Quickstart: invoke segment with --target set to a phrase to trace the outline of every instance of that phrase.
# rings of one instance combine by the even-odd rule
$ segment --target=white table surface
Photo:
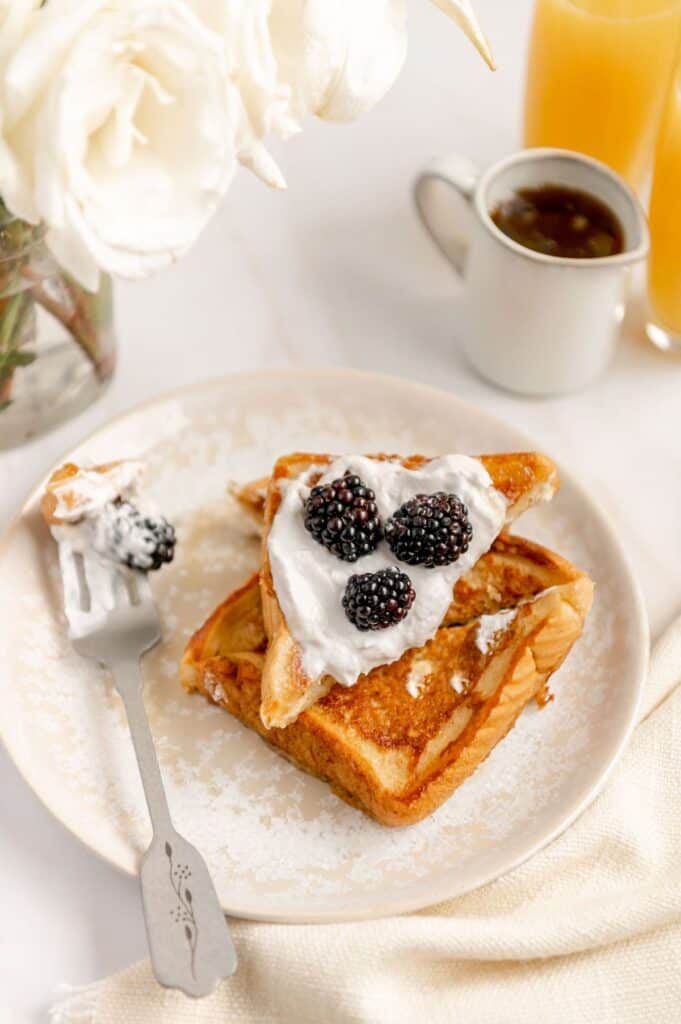
[[[610,513],[633,557],[646,598],[654,636],[681,606],[681,364],[651,351],[642,338],[640,301],[632,303],[615,361],[606,376],[582,394],[553,400],[529,400],[500,393],[475,376],[456,349],[457,282],[419,227],[410,201],[410,181],[430,156],[456,150],[484,164],[517,147],[530,0],[478,0],[478,11],[489,29],[500,70],[493,76],[442,16],[422,0],[410,0],[410,51],[403,77],[385,101],[363,121],[345,128],[312,123],[301,137],[276,148],[290,185],[287,194],[271,193],[242,171],[220,211],[193,252],[177,267],[142,285],[120,285],[116,296],[121,361],[114,384],[99,403],[51,435],[0,457],[0,530],[6,526],[31,486],[69,447],[117,413],[164,390],[229,371],[288,365],[350,366],[388,372],[442,387],[481,406],[534,435],[541,447],[577,472]],[[0,944],[0,1020],[38,1022],[59,983],[83,984],[120,969],[145,955],[145,938],[136,882],[117,873],[81,846],[38,803],[0,749],[0,864],[2,921]]]

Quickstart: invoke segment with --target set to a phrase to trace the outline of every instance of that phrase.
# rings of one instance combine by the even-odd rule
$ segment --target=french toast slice
[[[297,645],[290,631],[276,594],[268,552],[269,531],[282,499],[281,487],[282,481],[294,479],[314,467],[320,467],[320,477],[324,469],[337,457],[327,454],[296,453],[277,460],[270,478],[264,502],[260,582],[265,627],[269,642],[263,668],[261,714],[264,725],[269,728],[287,726],[304,710],[328,693],[334,682],[328,675],[312,680],[303,671]],[[495,488],[503,495],[507,503],[506,523],[510,523],[531,506],[551,498],[559,486],[558,472],[553,462],[541,454],[531,452],[480,456],[479,460],[487,471]],[[258,480],[240,491],[239,500],[257,510],[264,481]],[[396,461],[409,470],[419,467],[432,460],[422,455],[403,457],[380,454],[370,458]]]
[[[264,512],[267,493],[271,477],[262,477],[243,484],[234,482],[229,485],[228,491],[237,502],[250,521],[261,532],[264,524]]]
[[[423,648],[408,651],[396,662],[373,670],[348,688],[335,683],[329,692],[286,727],[266,729],[260,715],[262,675],[268,642],[257,574],[222,603],[188,642],[181,668],[182,685],[222,706],[302,769],[329,782],[336,794],[385,825],[398,826],[416,822],[434,811],[485,758],[533,697],[543,702],[549,677],[559,667],[582,630],[593,596],[593,582],[563,558],[522,538],[503,534],[456,588],[446,621],[460,624],[443,626]]]

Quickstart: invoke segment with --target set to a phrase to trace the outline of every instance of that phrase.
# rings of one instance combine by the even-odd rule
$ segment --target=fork
[[[93,555],[77,553],[60,543],[60,558],[70,639],[77,654],[108,667],[124,704],[153,829],[153,839],[140,864],[140,882],[147,937],[154,974],[160,985],[181,990],[191,997],[210,995],[219,979],[232,976],[238,964],[230,933],[205,862],[197,850],[178,833],[173,826],[143,700],[139,663],[141,656],[157,644],[161,636],[158,615],[146,574],[103,563]]]

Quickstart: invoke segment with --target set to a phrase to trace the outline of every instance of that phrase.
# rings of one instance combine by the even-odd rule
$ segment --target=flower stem
[[[13,381],[15,372],[18,367],[27,365],[35,359],[35,353],[26,351],[23,347],[33,336],[29,331],[29,321],[33,308],[33,301],[30,293],[21,292],[0,300],[0,410],[11,403]]]
[[[96,325],[93,321],[90,305],[84,291],[77,284],[68,281],[63,274],[58,281],[60,295],[56,295],[57,288],[48,289],[48,283],[31,265],[23,265],[20,271],[23,277],[30,281],[32,293],[38,303],[61,323],[79,345],[92,364],[98,376],[102,376],[104,372],[100,358],[100,341]]]

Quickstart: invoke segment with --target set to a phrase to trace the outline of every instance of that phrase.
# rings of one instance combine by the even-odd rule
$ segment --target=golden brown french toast
[[[264,509],[270,477],[263,477],[243,484],[231,483],[228,490],[251,520],[255,524],[262,528],[264,521]]]
[[[315,467],[320,467],[319,476],[336,457],[328,454],[295,453],[279,459],[275,465],[268,485],[263,512],[263,526],[260,583],[265,627],[269,642],[263,668],[261,716],[266,727],[281,727],[289,724],[304,710],[328,693],[335,680],[324,674],[316,679],[309,678],[303,670],[297,645],[290,632],[276,593],[268,553],[269,531],[282,499],[281,483],[293,479]],[[532,505],[552,497],[559,485],[557,469],[550,459],[536,452],[479,456],[496,490],[502,494],[507,504],[506,522],[510,523]],[[380,461],[391,460],[408,469],[419,468],[432,460],[422,455],[403,457],[380,454],[369,457]],[[262,492],[263,481],[259,480],[241,491],[239,499],[255,507]],[[318,476],[309,481],[313,486]]]
[[[396,662],[373,670],[348,688],[335,683],[328,693],[285,728],[266,729],[260,717],[261,685],[268,641],[257,575],[227,599],[189,641],[182,663],[182,685],[221,705],[303,769],[329,782],[336,794],[386,825],[405,825],[419,820],[436,809],[477,766],[512,726],[529,699],[542,696],[550,675],[557,669],[580,634],[592,600],[593,582],[566,560],[517,536],[502,535],[456,587],[444,625],[423,648],[408,651]]]

